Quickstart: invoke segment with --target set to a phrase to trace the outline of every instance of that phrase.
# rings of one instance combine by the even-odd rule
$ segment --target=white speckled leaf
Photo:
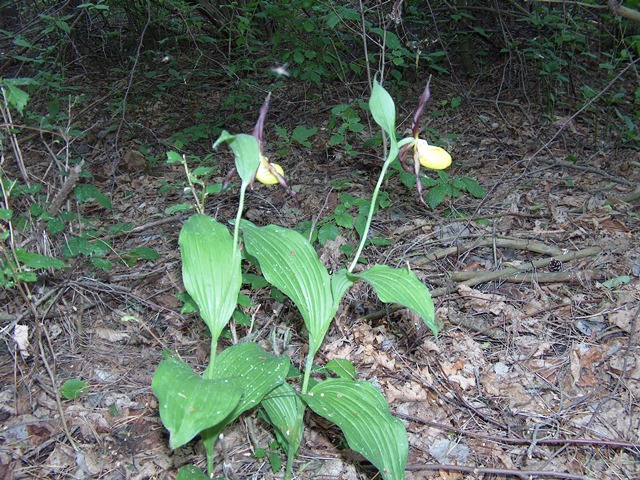
[[[181,467],[175,480],[210,480],[210,477],[193,465],[187,465],[182,467]]]
[[[304,414],[305,406],[298,394],[289,383],[284,382],[269,393],[263,400],[261,405],[265,410],[272,425],[276,428],[280,435],[281,442],[286,443],[286,445],[282,445],[288,455],[296,456],[302,439]]]
[[[238,377],[244,389],[244,394],[227,420],[231,422],[241,414],[261,402],[265,395],[284,382],[285,377],[289,370],[290,362],[288,357],[276,357],[266,351],[256,343],[247,342],[234,345],[221,352],[216,358],[213,373],[213,379],[221,379],[231,377]]]
[[[173,450],[187,443],[203,430],[211,427],[223,421],[236,407],[243,393],[237,378],[228,378],[212,380],[205,379],[193,372],[189,365],[175,358],[169,358],[158,365],[152,381],[152,389],[158,399],[160,415],[163,423],[170,433],[170,446]]]

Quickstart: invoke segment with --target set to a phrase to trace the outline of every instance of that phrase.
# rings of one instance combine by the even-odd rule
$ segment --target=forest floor
[[[437,339],[410,311],[385,308],[368,288],[356,286],[348,292],[316,360],[318,364],[341,357],[355,364],[359,378],[375,382],[385,394],[393,414],[404,420],[411,444],[406,478],[560,478],[623,479],[640,478],[640,216],[638,152],[601,127],[608,121],[560,107],[547,115],[517,91],[496,102],[497,90],[470,84],[462,105],[437,117],[429,114],[463,86],[434,79],[425,125],[456,136],[447,145],[454,159],[448,174],[474,177],[488,192],[482,200],[463,193],[432,210],[419,203],[416,194],[393,177],[384,186],[392,204],[374,217],[374,233],[392,243],[365,249],[367,263],[411,268],[431,289],[442,330]],[[125,118],[111,114],[113,79],[95,74],[75,79],[83,90],[93,94],[70,112],[74,127],[86,133],[69,148],[84,159],[88,180],[111,198],[112,210],[94,203],[72,204],[76,214],[91,218],[95,229],[129,222],[135,228],[110,235],[112,270],[94,269],[84,256],[68,260],[68,266],[32,286],[30,303],[14,290],[0,292],[4,313],[0,362],[0,478],[171,479],[186,462],[204,466],[205,457],[198,441],[171,452],[150,382],[164,350],[175,351],[197,370],[206,365],[208,344],[201,321],[195,314],[181,314],[181,263],[177,240],[181,225],[190,213],[166,213],[167,208],[193,199],[181,189],[186,177],[180,165],[164,163],[172,135],[201,121],[221,124],[233,133],[250,133],[265,92],[242,86],[255,99],[242,124],[226,125],[222,104],[234,84],[171,90],[162,95],[130,96]],[[318,221],[334,212],[342,193],[369,199],[382,161],[372,149],[352,158],[323,140],[332,107],[354,95],[344,87],[327,88],[323,98],[314,98],[289,79],[291,87],[274,92],[266,126],[266,153],[285,168],[287,181],[299,193],[293,198],[277,187],[258,186],[248,194],[245,217],[258,224],[274,223],[294,228],[302,221]],[[374,467],[346,449],[337,428],[308,413],[304,441],[294,469],[298,479],[377,479]],[[244,292],[253,300],[251,327],[234,324],[237,338],[250,334],[268,350],[285,353],[299,366],[306,343],[298,312],[289,302],[279,303],[264,289]],[[218,475],[242,479],[282,478],[282,472],[273,473],[267,458],[256,458],[256,449],[268,448],[273,436],[254,411],[229,427],[218,450]],[[31,177],[59,189],[45,137],[35,136],[19,144]],[[298,125],[320,128],[308,149],[291,142],[288,155],[276,156],[274,124],[292,130]],[[225,222],[235,216],[237,188],[206,198],[206,212]],[[398,100],[400,131],[406,130],[423,82],[419,81]],[[70,377],[87,381],[89,393],[71,401],[60,397],[59,386]],[[159,259],[124,264],[116,253],[144,246],[159,252]],[[11,339],[16,324],[29,326],[31,345],[20,355]],[[225,147],[213,156],[220,169],[212,182],[222,180],[234,160]],[[347,261],[331,241],[319,253],[335,267]],[[205,157],[215,137],[192,141],[184,151]],[[53,253],[59,255],[65,238],[48,239]],[[346,230],[344,243],[356,244],[353,232]],[[352,139],[357,148],[373,130]],[[38,309],[38,336],[30,304]],[[89,226],[77,224],[77,236]]]

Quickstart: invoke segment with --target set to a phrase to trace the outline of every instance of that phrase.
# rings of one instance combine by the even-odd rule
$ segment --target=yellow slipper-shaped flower
[[[268,166],[270,165],[282,176],[284,176],[284,171],[282,167],[278,164],[270,164],[267,158],[261,155],[261,160],[260,164],[256,173],[256,180],[263,184],[268,185],[274,185],[279,183],[278,178],[270,171]]]
[[[452,161],[452,157],[447,151],[440,147],[432,145],[429,145],[427,141],[423,139],[418,139],[414,147],[415,149],[415,153],[418,157],[419,162],[423,167],[436,170],[440,170],[445,169],[451,165]]]

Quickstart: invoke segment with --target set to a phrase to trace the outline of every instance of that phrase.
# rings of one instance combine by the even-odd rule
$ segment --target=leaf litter
[[[366,285],[351,289],[318,357],[318,364],[345,357],[354,364],[360,379],[372,381],[389,399],[391,411],[406,423],[411,448],[407,478],[475,478],[483,472],[510,475],[546,472],[550,478],[632,478],[640,475],[640,396],[640,353],[638,342],[640,231],[637,199],[628,203],[619,199],[633,193],[633,187],[593,172],[527,157],[539,148],[539,133],[526,121],[517,137],[499,120],[501,112],[482,109],[496,118],[488,132],[473,109],[440,120],[444,131],[463,132],[454,151],[453,173],[474,176],[490,193],[484,201],[463,195],[432,212],[417,204],[411,190],[392,179],[387,189],[399,209],[390,221],[383,210],[374,222],[395,241],[391,247],[368,247],[367,262],[409,265],[432,290],[443,331],[435,340],[412,314],[381,305]],[[157,164],[150,172],[137,169],[119,172],[113,196],[114,207],[130,202],[120,213],[140,228],[136,235],[117,237],[118,247],[152,246],[162,255],[158,261],[116,267],[107,275],[50,283],[66,301],[54,304],[54,316],[40,325],[45,335],[2,348],[0,403],[1,436],[0,465],[10,465],[13,478],[170,478],[183,463],[204,464],[204,453],[191,443],[173,452],[168,449],[168,436],[159,423],[157,402],[150,389],[151,377],[164,349],[173,350],[194,367],[201,366],[202,332],[192,315],[181,313],[171,298],[181,292],[176,227],[187,217],[178,215],[174,223],[148,224],[151,212],[161,214],[177,198],[158,195],[155,181],[180,182],[181,171]],[[293,201],[262,187],[249,198],[256,222],[266,217],[289,228],[318,214],[318,203],[332,194],[324,178],[349,178],[361,166],[347,156],[330,164],[314,164],[293,175],[292,184],[304,187]],[[295,464],[301,478],[372,478],[371,466],[345,452],[339,430],[314,416],[305,432],[305,449]],[[279,478],[253,452],[274,439],[268,427],[254,414],[225,430],[225,451],[219,450],[220,465],[230,465],[238,478]],[[260,304],[251,327],[254,338],[269,350],[273,328],[289,328],[300,333],[300,318],[287,302],[271,316],[273,299],[263,290],[252,293],[253,304]],[[553,156],[564,159],[580,135],[592,135],[587,126],[578,123],[558,134]],[[547,266],[531,267],[535,262],[593,247],[601,252],[562,261],[562,277],[548,277]],[[89,393],[72,401],[60,400],[54,390],[71,377],[89,382]],[[332,269],[341,266],[341,247],[355,239],[340,238],[325,245],[323,257]],[[299,363],[306,347],[302,335],[277,347]],[[232,217],[235,197],[229,192],[213,199],[219,218]],[[39,359],[41,345],[57,382],[52,386],[43,363],[20,355],[26,348]],[[25,308],[20,299],[2,292],[7,311],[15,316]],[[293,150],[290,161],[312,162],[306,152]],[[467,215],[463,221],[443,215],[445,207]],[[594,167],[608,169],[604,156],[594,156]],[[625,276],[630,280],[607,288],[605,281]],[[530,245],[502,243],[504,238],[537,242]],[[54,326],[62,330],[47,342],[45,333]],[[123,313],[139,319],[122,328]],[[624,178],[638,183],[637,167]],[[126,192],[134,186],[137,200],[132,204]],[[61,411],[74,443],[62,429]],[[250,329],[236,323],[239,338]],[[504,268],[503,276],[480,276]],[[314,118],[313,105],[307,105],[306,118]],[[470,275],[467,280],[455,279],[457,272]],[[367,173],[363,169],[358,176],[366,185]],[[290,116],[291,128],[302,117]]]

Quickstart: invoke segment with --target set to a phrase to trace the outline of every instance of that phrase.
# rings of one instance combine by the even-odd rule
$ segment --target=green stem
[[[357,264],[367,239],[374,212],[376,205],[378,195],[388,169],[390,165],[395,159],[397,156],[398,149],[395,145],[395,139],[391,139],[392,145],[388,159],[385,162],[383,166],[377,183],[372,196],[371,203],[362,237],[359,244],[357,251],[353,260],[348,269],[348,272],[351,273]]]
[[[313,365],[313,361],[316,351],[312,351],[310,350],[307,356],[303,380],[302,389],[301,388],[302,394],[306,394],[308,389],[308,385]]]
[[[210,348],[210,358],[209,363],[207,367],[203,373],[203,378],[208,379],[213,379],[214,368],[217,349],[217,339],[212,338]]]
[[[204,214],[204,210],[203,205],[200,201],[196,191],[195,185],[194,185],[186,159],[186,155],[182,155],[182,162],[190,188],[192,194],[196,203],[196,208],[199,214]]]
[[[287,453],[287,462],[284,476],[284,480],[290,480],[293,478],[292,471],[293,467],[293,463],[295,456],[291,450],[290,452],[291,448]]]
[[[233,241],[233,258],[235,258],[236,254],[239,244],[239,227],[242,215],[246,193],[246,189],[248,185],[243,180],[241,187],[239,199],[239,203],[234,226]]]

